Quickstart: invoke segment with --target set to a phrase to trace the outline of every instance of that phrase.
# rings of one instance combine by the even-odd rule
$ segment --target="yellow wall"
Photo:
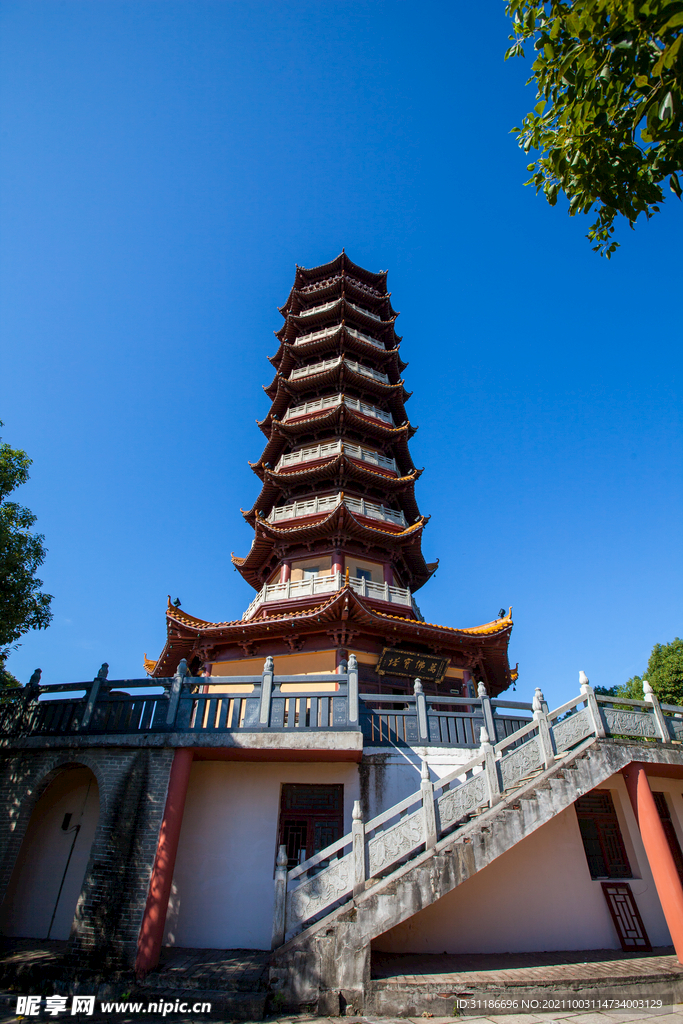
[[[319,557],[301,560],[292,561],[291,578],[293,582],[304,578],[303,570],[318,567],[320,576],[330,575],[331,571],[331,556],[319,556]]]
[[[357,576],[357,569],[363,569],[371,572],[373,583],[384,583],[384,572],[383,565],[380,563],[369,561],[352,556],[346,556],[346,566],[350,576]]]
[[[275,673],[281,675],[312,674],[331,672],[335,672],[335,650],[274,656]],[[258,657],[238,660],[212,663],[211,676],[261,675],[264,667],[265,657]]]

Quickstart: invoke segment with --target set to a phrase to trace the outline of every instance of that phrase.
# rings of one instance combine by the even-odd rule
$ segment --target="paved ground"
[[[645,1015],[640,1011],[619,1011],[601,1012],[537,1014],[526,1013],[471,1017],[464,1018],[468,1024],[569,1024],[683,1024],[683,1003],[672,1007]],[[28,1024],[32,1020],[72,1020],[97,1022],[112,1021],[118,1024],[140,1024],[141,1019],[147,1024],[226,1024],[232,1024],[231,1019],[209,1013],[202,1016],[176,1014],[168,1010],[167,1016],[120,1013],[116,1014],[72,1017],[65,1015],[44,1017],[42,1010],[40,1017],[23,1017],[23,1024]],[[266,1018],[267,1024],[425,1024],[425,1017],[319,1017],[311,1015],[271,1017]],[[16,1024],[18,1019],[15,1013],[0,1011],[0,1024]],[[429,1024],[457,1024],[459,1018],[435,1016],[429,1020]]]
[[[373,953],[372,977],[388,984],[404,985],[431,982],[462,987],[485,983],[490,984],[586,981],[611,981],[624,978],[643,977],[665,974],[683,975],[683,969],[673,952],[673,947],[658,947],[651,954],[625,953],[620,950],[604,950],[503,954],[447,954],[437,955]]]

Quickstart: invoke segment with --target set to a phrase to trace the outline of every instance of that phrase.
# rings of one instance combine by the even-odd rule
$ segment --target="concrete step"
[[[646,955],[611,950],[575,951],[564,953],[462,955],[373,955],[373,976],[369,988],[365,1011],[390,1016],[485,1016],[515,1013],[547,1013],[586,1009],[591,1001],[661,999],[665,1008],[683,999],[683,970],[669,946]]]

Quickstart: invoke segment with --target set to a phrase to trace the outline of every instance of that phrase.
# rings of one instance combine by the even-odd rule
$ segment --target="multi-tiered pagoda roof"
[[[256,534],[248,555],[232,557],[234,566],[257,593],[239,623],[208,623],[168,608],[169,642],[159,662],[147,664],[153,675],[164,675],[180,657],[200,651],[204,661],[227,656],[230,644],[240,646],[244,657],[265,649],[280,631],[287,650],[310,650],[323,643],[347,646],[350,638],[370,633],[369,644],[404,643],[414,649],[457,651],[454,663],[469,665],[499,691],[510,682],[507,644],[512,623],[509,616],[467,631],[425,624],[413,597],[435,571],[439,562],[425,562],[421,539],[429,517],[420,513],[414,487],[422,471],[413,462],[408,445],[417,428],[411,424],[405,407],[410,396],[401,377],[408,364],[399,357],[400,338],[384,272],[372,273],[358,266],[343,253],[331,263],[312,269],[297,267],[294,285],[280,312],[285,322],[277,333],[278,349],[270,359],[276,374],[264,390],[272,405],[259,425],[267,440],[259,460],[250,463],[260,483],[260,493],[243,515]]]

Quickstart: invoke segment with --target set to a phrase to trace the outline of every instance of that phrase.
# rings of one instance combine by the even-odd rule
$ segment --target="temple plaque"
[[[417,678],[437,683],[443,680],[450,661],[448,657],[439,657],[413,653],[389,648],[384,648],[375,669],[378,675],[389,675],[402,677]]]

